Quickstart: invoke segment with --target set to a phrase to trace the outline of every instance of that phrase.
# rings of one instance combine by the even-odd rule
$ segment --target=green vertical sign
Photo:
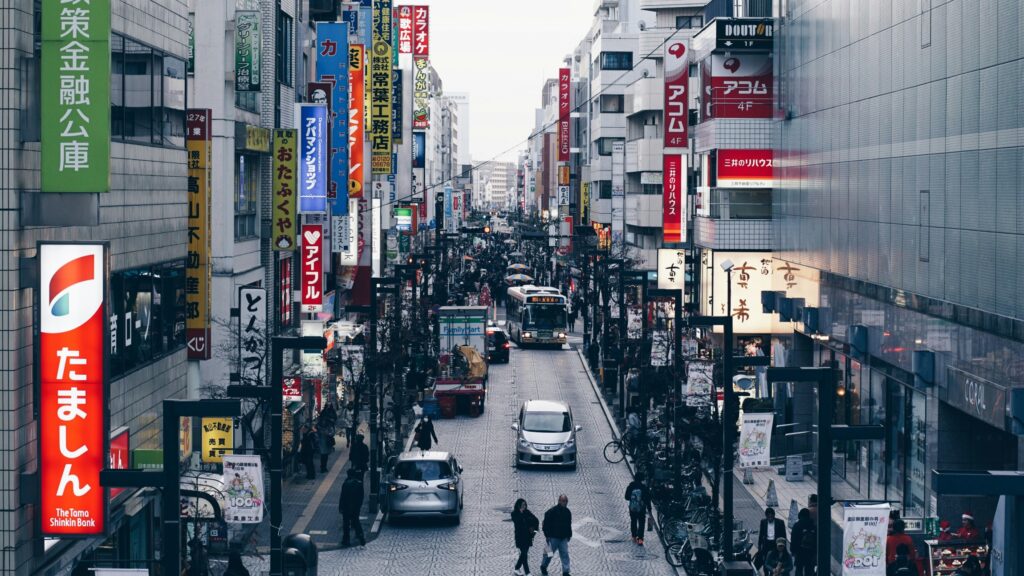
[[[41,104],[42,108],[41,139],[41,192],[109,192],[110,182],[110,65],[111,59],[110,36],[110,0],[71,3],[58,0],[44,0],[42,10]]]
[[[260,15],[258,11],[236,11],[235,16],[235,90],[239,92],[260,92],[261,72],[261,56]]]

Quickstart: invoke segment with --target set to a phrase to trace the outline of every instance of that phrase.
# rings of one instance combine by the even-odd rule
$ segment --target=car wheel
[[[453,518],[452,523],[455,527],[461,524],[461,513],[459,513]]]

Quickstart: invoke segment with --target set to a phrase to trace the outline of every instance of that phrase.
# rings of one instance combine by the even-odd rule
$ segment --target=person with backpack
[[[651,505],[651,501],[649,489],[644,483],[642,475],[637,475],[634,479],[627,487],[625,493],[625,499],[628,503],[628,508],[630,519],[630,526],[632,537],[635,544],[642,546],[644,545],[644,534],[646,522],[646,515]]]
[[[812,519],[810,510],[803,508],[798,512],[798,519],[791,529],[792,552],[796,569],[795,576],[815,576],[817,560],[817,527]]]
[[[893,561],[887,565],[886,572],[886,576],[920,576],[915,562],[911,560],[910,551],[914,549],[904,543],[900,543],[896,548]]]
[[[363,473],[359,470],[350,467],[346,479],[343,483],[339,503],[339,512],[342,517],[342,547],[350,547],[350,532],[354,531],[361,546],[365,546],[366,542],[359,518],[364,496],[364,486],[362,481]]]

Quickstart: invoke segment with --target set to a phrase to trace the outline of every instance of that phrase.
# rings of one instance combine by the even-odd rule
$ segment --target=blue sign
[[[356,36],[358,32],[359,18],[359,14],[358,10],[347,10],[342,12],[342,21],[349,24],[349,36]]]
[[[346,215],[348,211],[348,187],[349,175],[348,164],[349,62],[348,40],[349,24],[344,22],[319,22],[317,26],[317,45],[316,68],[319,81],[332,83],[331,100],[331,127],[330,180],[332,203],[332,210],[335,215]]]
[[[327,136],[327,107],[321,104],[299,104],[297,128],[299,140],[298,175],[299,205],[299,213],[325,213],[327,208],[326,142]]]
[[[425,132],[417,131],[412,133],[413,137],[412,168],[425,168],[425,151],[426,147]]]
[[[453,222],[453,190],[451,186],[444,186],[444,205],[445,227],[447,229],[451,229]]]

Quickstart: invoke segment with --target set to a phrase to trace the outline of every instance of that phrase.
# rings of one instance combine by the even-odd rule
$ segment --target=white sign
[[[349,213],[341,218],[347,220],[347,224],[343,227],[343,231],[347,234],[347,240],[341,243],[343,248],[340,258],[340,265],[345,266],[357,266],[359,257],[359,199],[355,198],[349,198]]]
[[[229,523],[256,524],[261,522],[263,517],[264,497],[262,464],[261,457],[257,455],[244,455],[224,454],[223,459],[225,501],[224,520]]]
[[[358,386],[363,374],[364,345],[343,345],[340,347],[341,359],[341,379],[345,386],[350,389],[354,389]]]
[[[714,365],[710,362],[695,361],[687,363],[687,382],[686,405],[692,407],[697,407],[710,406],[711,402],[711,394],[713,382],[713,371]]]
[[[332,215],[331,220],[331,249],[332,253],[345,253],[349,248],[349,241],[350,237],[349,230],[351,221],[349,215]]]
[[[558,201],[558,206],[568,206],[570,202],[569,201],[569,186],[562,185],[557,187]]]
[[[673,352],[673,340],[674,332],[667,330],[656,330],[652,332],[652,342],[650,364],[654,367],[662,367],[670,365]]]
[[[885,576],[886,572],[885,555],[890,507],[887,503],[882,505],[848,506],[844,509],[842,576]]]
[[[770,447],[773,419],[773,413],[743,413],[739,442],[739,468],[760,467],[766,467],[770,465]]]
[[[371,207],[372,235],[371,239],[372,265],[372,276],[376,278],[381,276],[382,270],[381,262],[382,240],[381,226],[382,200],[375,195],[371,202]],[[375,187],[378,182],[374,182]]]
[[[658,252],[657,276],[659,289],[676,290],[683,290],[685,281],[686,254],[686,250],[666,249],[659,249]]]
[[[266,290],[262,288],[242,287],[239,291],[239,330],[238,334],[239,344],[239,373],[242,385],[265,385],[264,381],[267,341],[267,301]]]
[[[642,337],[642,315],[643,311],[641,307],[627,307],[627,339],[634,340],[640,340]]]

